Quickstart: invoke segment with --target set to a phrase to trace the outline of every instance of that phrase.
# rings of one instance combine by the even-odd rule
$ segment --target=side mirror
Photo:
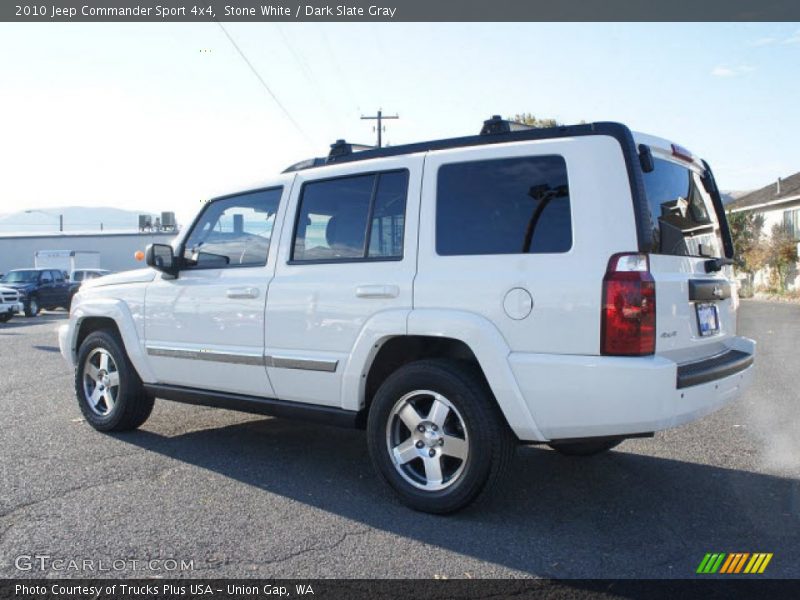
[[[151,244],[147,246],[145,253],[145,261],[147,265],[162,272],[175,277],[178,273],[177,263],[174,254],[173,249],[170,245],[164,244]]]

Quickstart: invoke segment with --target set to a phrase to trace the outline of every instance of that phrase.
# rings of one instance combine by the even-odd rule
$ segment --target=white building
[[[175,236],[176,232],[136,232],[66,233],[46,234],[12,234],[0,236],[0,273],[7,273],[10,269],[34,267],[35,252],[47,250],[88,251],[100,252],[100,267],[114,272],[144,267],[143,263],[136,261],[134,256],[137,251],[143,251],[149,243],[171,243]]]

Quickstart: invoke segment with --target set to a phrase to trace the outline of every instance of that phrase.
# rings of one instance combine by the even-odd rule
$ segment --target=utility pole
[[[362,115],[361,118],[363,120],[377,120],[377,147],[380,148],[382,147],[382,132],[383,128],[382,121],[386,119],[399,119],[398,115],[382,115],[382,109],[377,110],[377,115],[373,116],[366,116]]]

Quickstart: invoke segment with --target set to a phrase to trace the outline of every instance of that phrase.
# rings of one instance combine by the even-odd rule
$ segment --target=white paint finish
[[[81,288],[81,292],[92,288],[97,288],[111,285],[116,286],[121,284],[142,283],[149,283],[155,279],[157,272],[150,268],[143,268],[141,269],[131,270],[118,273],[112,273],[101,278],[89,279],[82,283]]]
[[[350,410],[358,410],[364,407],[365,401],[366,376],[379,350],[386,341],[396,336],[407,335],[407,320],[411,311],[407,309],[396,309],[383,311],[375,314],[367,321],[356,339],[351,352],[342,366],[341,381],[341,395],[340,404],[343,409]]]
[[[486,377],[490,387],[510,427],[520,439],[533,441],[545,439],[540,432],[510,367],[508,359],[510,352],[508,344],[496,326],[484,317],[470,312],[441,309],[415,309],[408,317],[408,334],[451,338],[463,341],[474,353]]]
[[[601,285],[608,259],[613,253],[635,251],[638,245],[631,196],[622,152],[613,137],[592,136],[465,148],[337,165],[285,176],[269,183],[286,185],[272,237],[273,242],[266,267],[185,271],[174,281],[146,270],[93,281],[79,293],[70,323],[59,332],[59,343],[68,360],[74,360],[75,331],[82,318],[107,315],[118,323],[127,350],[143,380],[249,394],[357,410],[364,405],[365,376],[381,346],[392,337],[405,334],[454,338],[471,347],[511,428],[523,441],[647,432],[678,425],[717,408],[740,393],[752,377],[752,368],[718,382],[676,390],[676,362],[694,360],[731,348],[754,353],[754,343],[734,336],[736,299],[722,303],[723,334],[697,340],[693,309],[688,300],[688,278],[724,277],[702,273],[702,260],[677,257],[652,257],[651,266],[657,285],[657,332],[672,328],[679,333],[657,343],[657,356],[639,358],[599,357]],[[452,162],[552,154],[563,156],[568,166],[574,247],[564,254],[440,257],[435,252],[436,173],[440,165]],[[296,209],[303,181],[402,168],[410,170],[402,261],[289,264]],[[337,362],[333,372],[145,356],[144,339],[148,344],[181,349],[307,361]],[[661,139],[659,152],[667,153],[668,143]]]
[[[736,308],[738,307],[735,282],[727,277],[730,273],[729,266],[716,273],[705,273],[704,265],[707,259],[677,256],[650,255],[650,270],[656,283],[656,353],[667,357],[678,362],[684,362],[715,354],[720,346],[736,334]],[[689,283],[691,279],[700,280],[712,280],[730,284],[732,297],[725,300],[716,301],[720,323],[720,334],[704,337],[699,336],[695,303],[689,301]]]
[[[148,345],[178,348],[190,351],[203,351],[262,356],[265,345],[264,319],[268,290],[275,269],[276,253],[275,242],[278,238],[294,176],[284,176],[273,181],[269,187],[283,186],[283,193],[271,236],[272,242],[265,266],[183,270],[177,278],[159,275],[148,285],[146,300],[146,340]],[[194,359],[152,355],[148,357],[159,383],[226,391],[264,397],[276,397],[264,364],[248,365],[206,361],[199,363]]]
[[[561,354],[597,354],[600,346],[600,309],[602,282],[608,259],[615,252],[636,250],[637,244],[632,200],[621,148],[615,139],[604,136],[586,137],[492,145],[430,153],[425,164],[419,247],[419,272],[415,280],[415,308],[433,308],[475,312],[495,324],[513,351],[546,352]],[[569,182],[574,246],[567,253],[467,256],[438,256],[435,247],[435,230],[437,170],[447,163],[537,155],[559,155],[565,158]],[[523,321],[510,318],[503,308],[505,294],[513,287],[527,288],[535,302],[531,315]]]
[[[521,320],[525,318],[530,314],[533,307],[533,299],[528,291],[523,288],[512,288],[506,295],[504,299],[503,305],[505,313],[511,318],[515,320]]]
[[[70,362],[74,364],[78,349],[76,345],[77,334],[83,321],[88,318],[96,317],[112,319],[116,324],[127,353],[141,379],[148,384],[156,381],[156,377],[145,354],[144,345],[144,312],[145,284],[137,283],[97,288],[88,293],[81,292],[74,297],[67,332],[59,331],[59,344],[63,354],[66,350],[71,356]]]
[[[266,320],[268,354],[294,352],[304,356],[316,353],[346,362],[367,322],[375,315],[387,311],[412,309],[412,284],[416,268],[417,217],[419,210],[420,184],[423,156],[403,156],[302,171],[298,173],[289,205],[289,215],[281,234],[275,278],[270,286]],[[400,260],[312,264],[290,264],[295,212],[304,183],[321,179],[407,168],[409,175],[404,238],[404,257]],[[268,373],[280,399],[297,399],[301,397],[307,402],[336,406],[359,400],[342,399],[343,370],[339,369],[334,373],[320,374],[284,369],[269,368]]]
[[[536,421],[547,439],[557,439],[653,432],[677,426],[705,415],[733,400],[751,383],[753,368],[713,382],[681,389],[676,388],[677,363],[660,356],[634,358],[570,356],[539,354],[511,353],[509,361]],[[750,353],[755,352],[755,343],[744,338],[735,338],[727,347]]]

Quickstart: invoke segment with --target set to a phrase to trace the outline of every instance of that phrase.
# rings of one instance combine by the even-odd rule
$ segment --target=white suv
[[[327,158],[304,162],[254,188],[211,200],[173,246],[151,245],[146,254],[150,268],[107,276],[84,284],[73,302],[70,321],[59,332],[61,352],[75,369],[75,388],[84,417],[99,431],[135,429],[147,419],[155,398],[366,428],[369,449],[377,472],[412,508],[437,513],[456,511],[490,489],[508,464],[517,443],[545,443],[564,454],[589,455],[612,448],[626,438],[643,436],[696,419],[735,399],[751,381],[755,342],[736,336],[737,298],[730,271],[732,245],[718,190],[708,165],[681,147],[612,122],[545,129],[524,129],[495,117],[485,123],[481,135],[356,152],[348,143],[336,142]]]

